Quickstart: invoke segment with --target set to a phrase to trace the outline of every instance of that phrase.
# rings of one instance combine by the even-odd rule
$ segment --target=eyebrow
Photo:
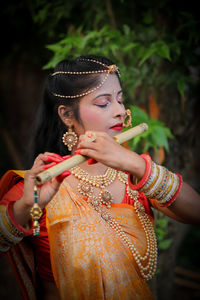
[[[111,96],[113,95],[108,93],[106,94],[101,94],[94,98],[95,99],[96,99],[103,96]],[[121,92],[122,94],[122,90],[121,90],[117,93],[118,96]]]

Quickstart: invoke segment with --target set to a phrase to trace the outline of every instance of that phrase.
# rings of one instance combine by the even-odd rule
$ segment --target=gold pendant
[[[87,183],[83,182],[80,182],[77,187],[81,195],[82,194],[84,196],[89,196],[89,193],[90,195],[93,191],[93,190],[92,186]]]
[[[109,208],[111,207],[112,197],[111,193],[109,191],[105,190],[104,190],[99,194],[99,198],[100,198],[102,203],[104,204]]]

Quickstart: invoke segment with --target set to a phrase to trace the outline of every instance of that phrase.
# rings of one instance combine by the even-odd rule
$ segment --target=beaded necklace
[[[140,270],[142,277],[147,280],[151,279],[155,273],[156,269],[157,261],[157,245],[154,227],[149,216],[145,213],[145,209],[143,205],[138,201],[139,194],[137,190],[132,190],[128,185],[128,176],[126,173],[110,168],[109,167],[104,175],[91,176],[85,171],[79,167],[75,167],[71,169],[71,173],[80,181],[78,185],[79,193],[83,195],[88,197],[87,200],[89,204],[94,208],[116,233],[123,242],[127,245],[131,252]],[[126,184],[126,189],[127,193],[134,201],[134,208],[136,212],[143,229],[145,233],[147,246],[145,255],[143,256],[141,255],[134,244],[125,233],[122,228],[120,224],[113,218],[109,211],[113,199],[111,194],[108,190],[104,189],[113,182],[117,177],[122,183]],[[97,196],[93,194],[93,187],[99,188],[101,191]]]

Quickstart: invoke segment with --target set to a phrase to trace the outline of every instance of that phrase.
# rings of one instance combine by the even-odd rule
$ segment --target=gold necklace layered
[[[115,169],[109,168],[107,170],[105,174],[104,175],[92,176],[90,175],[85,171],[79,167],[75,167],[71,169],[71,174],[73,174],[76,178],[80,180],[80,182],[77,187],[80,194],[81,194],[88,197],[88,201],[92,204],[94,203],[98,204],[99,203],[104,204],[109,208],[111,207],[112,197],[111,193],[104,188],[108,186],[109,185],[115,180],[117,175],[117,171]],[[98,196],[94,196],[93,193],[93,187],[99,188],[102,190],[101,191]]]
[[[140,270],[142,277],[147,280],[151,279],[155,273],[156,269],[157,261],[157,245],[155,233],[153,225],[149,216],[145,213],[145,209],[143,205],[138,201],[138,191],[131,189],[128,185],[128,176],[126,173],[110,168],[109,167],[104,175],[91,176],[85,171],[79,167],[73,167],[70,171],[80,182],[78,185],[78,189],[81,194],[88,197],[87,200],[90,205],[94,208],[109,225],[116,233],[123,242],[127,245],[131,252]],[[143,257],[139,252],[134,244],[125,233],[122,228],[120,224],[113,218],[108,209],[111,207],[112,199],[111,193],[107,190],[105,188],[113,182],[117,177],[122,183],[126,184],[126,189],[127,193],[134,201],[134,208],[136,212],[145,233],[147,246],[146,248],[146,252]],[[97,196],[93,194],[93,187],[99,188],[101,191]]]

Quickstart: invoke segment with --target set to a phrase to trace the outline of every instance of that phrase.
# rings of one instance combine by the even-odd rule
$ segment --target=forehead
[[[98,95],[104,93],[110,92],[111,93],[113,89],[118,90],[116,91],[121,90],[121,86],[118,78],[116,74],[109,74],[108,77],[101,87],[97,89],[94,93],[94,95]],[[104,79],[105,75],[103,74],[101,74],[101,82]]]
[[[117,92],[121,90],[121,86],[118,78],[116,74],[109,74],[108,77],[102,85],[102,86],[93,92],[85,96],[81,99],[81,102],[87,99],[93,99],[98,96],[102,94],[112,94],[113,90],[116,90]],[[97,85],[104,79],[106,74],[101,74],[100,76],[100,80],[98,84]]]

